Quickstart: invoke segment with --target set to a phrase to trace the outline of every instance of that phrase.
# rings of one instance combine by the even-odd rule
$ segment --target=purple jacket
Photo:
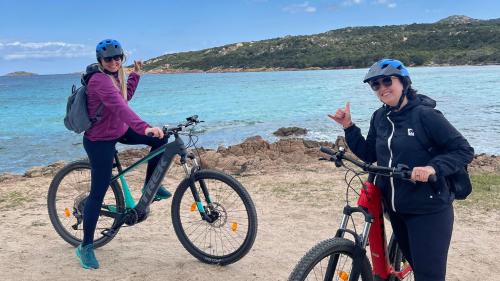
[[[89,116],[94,116],[100,104],[104,105],[101,115],[102,119],[95,123],[89,130],[85,131],[84,136],[92,141],[111,140],[116,139],[125,134],[129,127],[139,134],[144,135],[145,129],[151,126],[145,122],[128,106],[127,101],[125,101],[121,92],[114,84],[108,75],[100,72],[93,74],[87,85],[87,107]],[[127,87],[127,100],[131,99],[138,85],[140,77],[137,73],[133,72],[128,76]]]

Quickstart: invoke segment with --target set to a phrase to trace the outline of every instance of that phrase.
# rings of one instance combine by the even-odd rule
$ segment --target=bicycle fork
[[[368,235],[370,231],[373,219],[370,213],[369,213],[364,209],[360,207],[352,207],[348,205],[344,207],[342,220],[340,226],[335,235],[336,238],[343,238],[346,232],[353,236],[356,247],[355,248],[351,273],[349,276],[349,281],[358,280],[361,273],[362,263],[366,254],[366,248],[368,241]],[[358,213],[358,212],[363,214],[365,219],[362,234],[360,235],[353,231],[347,228],[348,223],[353,213]],[[339,257],[339,254],[330,256],[325,275],[324,280],[333,280]]]
[[[363,259],[366,254],[366,246],[370,243],[370,250],[373,266],[373,271],[375,280],[387,280],[391,271],[386,250],[386,240],[380,192],[371,181],[365,183],[358,200],[358,207],[352,207],[348,205],[344,207],[342,220],[335,236],[338,238],[344,238],[346,232],[350,234],[354,237],[355,246],[356,250],[353,257],[353,261],[352,270],[348,280],[358,280]],[[364,223],[361,235],[347,228],[348,223],[353,213],[361,213],[364,217]],[[339,255],[330,257],[326,273],[324,280],[332,280],[338,263]]]
[[[204,180],[198,180],[202,192],[207,204],[208,212],[201,200],[200,195],[197,189],[196,185],[195,176],[196,172],[201,169],[199,165],[195,156],[191,153],[186,156],[191,160],[192,164],[193,163],[190,169],[186,160],[181,158],[181,163],[183,167],[186,174],[186,178],[189,182],[190,189],[192,194],[195,201],[191,207],[191,211],[198,210],[200,214],[201,218],[209,223],[216,221],[219,217],[218,212],[213,212],[212,207],[212,202],[209,194],[208,189]]]

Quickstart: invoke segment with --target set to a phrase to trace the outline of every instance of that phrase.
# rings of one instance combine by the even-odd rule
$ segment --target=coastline
[[[143,74],[194,74],[201,73],[199,74],[214,73],[228,73],[261,72],[275,72],[298,71],[306,71],[329,70],[338,70],[361,69],[367,69],[369,66],[361,68],[357,67],[341,67],[323,68],[319,67],[299,68],[264,68],[266,67],[258,68],[216,68],[208,70],[192,69],[167,69],[143,71]],[[433,64],[413,66],[410,65],[411,68],[434,67],[470,67],[493,66],[500,66],[500,63],[486,63],[484,64],[466,64],[462,65],[446,64]],[[64,73],[56,73],[28,75],[18,75],[14,76],[4,75],[0,75],[0,77],[31,77],[55,75],[81,75],[83,71],[74,71],[76,72]],[[126,74],[128,74],[133,71],[133,66],[125,67]]]
[[[173,74],[196,73],[228,73],[251,72],[270,72],[293,71],[306,71],[329,70],[338,70],[361,69],[367,69],[369,66],[361,68],[352,66],[354,67],[335,67],[325,68],[319,67],[297,68],[268,68],[264,67],[260,68],[216,68],[208,70],[192,69],[156,69],[145,71],[144,70],[144,74]],[[431,67],[471,67],[478,66],[476,67],[485,66],[500,66],[500,63],[488,63],[484,64],[467,64],[463,65],[443,64],[433,64],[413,66],[412,65],[408,66],[412,68]],[[132,71],[132,67],[126,68],[128,74]]]

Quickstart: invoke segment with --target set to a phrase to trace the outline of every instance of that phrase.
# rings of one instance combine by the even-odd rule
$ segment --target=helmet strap
[[[404,99],[407,95],[409,89],[409,85],[405,87],[402,94],[399,99],[398,104],[395,106],[387,106],[391,109],[389,110],[398,111],[401,109],[402,102],[403,104]]]

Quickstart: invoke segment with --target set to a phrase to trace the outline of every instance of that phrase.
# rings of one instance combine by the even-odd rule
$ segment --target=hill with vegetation
[[[196,51],[168,54],[145,61],[145,70],[151,72],[202,71],[239,71],[263,69],[355,68],[368,66],[378,59],[385,57],[398,58],[408,65],[461,65],[496,64],[500,63],[500,19],[478,20],[463,16],[451,16],[435,23],[362,27],[348,27],[314,35],[292,36],[252,42],[243,42]]]
[[[17,72],[6,73],[8,74],[4,75],[5,76],[33,76],[38,74],[24,71],[15,71]]]

